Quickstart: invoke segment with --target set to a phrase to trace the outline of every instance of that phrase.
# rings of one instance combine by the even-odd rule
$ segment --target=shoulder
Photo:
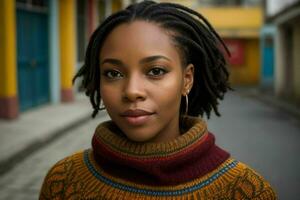
[[[82,164],[83,166],[83,157],[84,151],[80,152],[78,152],[59,161],[49,170],[44,180],[41,191],[40,192],[40,199],[51,199],[61,197],[65,194],[69,192],[67,191],[73,188],[68,188],[68,184],[74,186],[74,183],[77,183],[76,179],[78,171],[78,169]]]
[[[276,195],[272,187],[271,186],[261,175],[251,168],[243,163],[239,162],[238,162],[235,169],[237,172],[235,177],[232,182],[228,185],[227,190],[230,191],[230,195],[232,199],[269,199],[267,200],[277,199]]]

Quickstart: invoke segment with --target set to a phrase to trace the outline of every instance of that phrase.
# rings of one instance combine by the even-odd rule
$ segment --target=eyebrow
[[[101,63],[101,65],[105,64],[106,63],[115,64],[113,65],[117,65],[121,66],[119,65],[123,66],[124,65],[123,62],[117,59],[111,58],[106,58],[108,59],[104,59]]]
[[[153,55],[155,56],[150,56],[142,59],[140,62],[142,64],[152,62],[159,59],[164,59],[170,61],[172,61],[170,59],[164,56],[158,55]]]
[[[159,59],[164,59],[170,61],[171,61],[170,59],[164,56],[160,55],[153,55],[155,56],[150,56],[142,59],[142,60],[138,63],[143,64],[147,63],[152,62]],[[120,60],[112,58],[108,58],[104,59],[101,63],[102,66],[104,63],[108,63],[121,66],[125,66],[125,64]]]

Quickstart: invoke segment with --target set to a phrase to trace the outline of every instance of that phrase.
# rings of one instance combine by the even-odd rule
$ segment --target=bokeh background
[[[85,50],[91,35],[105,17],[139,0],[0,0],[0,199],[37,199],[43,179],[49,168],[61,158],[81,149],[90,148],[90,139],[97,124],[109,118],[104,111],[94,120],[89,119],[92,110],[87,99],[81,91],[78,83],[72,85],[73,74],[83,65]],[[268,180],[275,189],[280,199],[300,199],[300,160],[298,155],[300,148],[300,0],[163,0],[159,2],[179,3],[197,11],[207,18],[223,39],[232,55],[227,58],[231,84],[235,90],[226,95],[224,102],[220,102],[221,118],[213,116],[208,121],[210,130],[217,134],[217,143],[230,152],[232,156],[252,166]]]

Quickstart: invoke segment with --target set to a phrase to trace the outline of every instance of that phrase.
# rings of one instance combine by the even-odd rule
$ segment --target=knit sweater
[[[40,200],[49,199],[108,199],[131,200],[137,199],[141,200],[180,199],[196,200],[225,199],[276,199],[276,195],[270,185],[256,172],[244,164],[230,157],[227,152],[216,146],[214,134],[208,132],[205,122],[197,118],[189,118],[185,123],[186,132],[173,140],[168,142],[160,143],[141,143],[128,140],[125,136],[111,121],[100,124],[97,128],[92,140],[92,148],[75,154],[60,161],[51,168],[44,181],[40,194]]]

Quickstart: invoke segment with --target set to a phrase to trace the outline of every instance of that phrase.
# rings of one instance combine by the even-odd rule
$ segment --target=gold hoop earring
[[[185,114],[187,117],[188,113],[188,92],[185,96],[186,101],[185,108]]]
[[[99,111],[107,109],[106,108],[104,104],[102,100],[100,103],[99,110],[98,108]]]

